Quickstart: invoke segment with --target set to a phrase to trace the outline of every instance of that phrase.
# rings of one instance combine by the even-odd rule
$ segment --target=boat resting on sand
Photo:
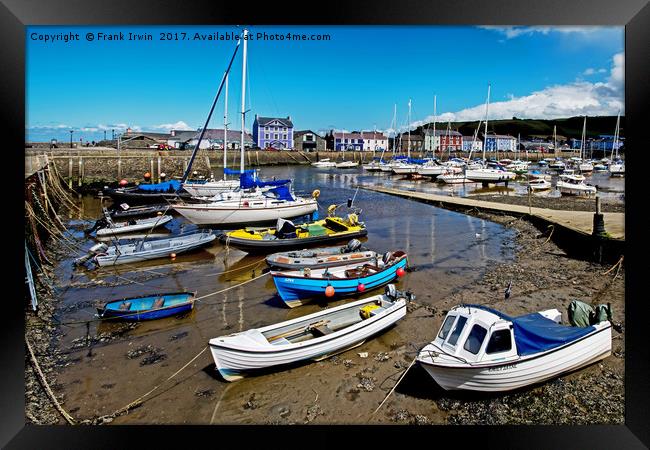
[[[403,251],[387,252],[377,263],[377,265],[366,263],[362,264],[356,263],[320,269],[309,269],[286,271],[270,271],[279,295],[286,305],[291,308],[299,306],[313,299],[323,299],[329,297],[343,297],[362,293],[382,286],[393,281],[397,278],[403,276],[408,265],[407,256]]]
[[[149,215],[153,215],[159,212],[163,213],[169,209],[171,209],[169,204],[155,204],[132,207],[125,203],[119,204],[119,209],[109,211],[111,218],[116,219],[129,218]]]
[[[409,293],[396,292],[393,285],[388,285],[385,294],[371,297],[324,310],[291,320],[259,328],[215,338],[209,340],[209,347],[217,369],[223,378],[228,381],[236,381],[250,373],[260,369],[268,369],[308,360],[318,361],[363,344],[368,338],[381,332],[395,323],[406,315],[407,303],[413,296]]]
[[[359,222],[357,214],[348,214],[346,219],[334,216],[301,225],[295,225],[291,222],[280,218],[275,228],[245,228],[231,231],[220,235],[219,240],[227,246],[231,246],[250,253],[271,253],[280,250],[288,250],[303,249],[307,247],[335,243],[365,236],[367,232],[364,222]]]
[[[377,253],[369,250],[363,249],[360,241],[353,239],[347,245],[340,247],[332,247],[301,250],[275,253],[266,257],[266,261],[269,266],[273,268],[292,270],[306,268],[312,269],[330,267],[348,264],[352,262],[358,263],[367,262],[377,258]]]
[[[496,310],[480,305],[460,305],[449,311],[435,340],[423,348],[415,359],[444,390],[507,391],[538,383],[596,362],[609,356],[611,352],[611,324],[607,320],[585,327],[560,325],[561,313],[554,309],[512,318]]]
[[[172,316],[191,311],[194,305],[194,299],[196,294],[192,292],[176,292],[178,293],[150,294],[141,296],[110,301],[106,303],[103,307],[97,308],[99,318],[104,319],[113,318],[117,320],[134,321],[152,320]]]

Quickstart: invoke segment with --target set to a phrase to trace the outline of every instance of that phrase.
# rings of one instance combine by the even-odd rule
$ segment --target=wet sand
[[[259,257],[248,257],[235,250],[227,254],[221,245],[210,247],[197,254],[180,255],[173,264],[151,262],[131,272],[128,268],[109,273],[72,273],[66,258],[57,270],[60,282],[73,285],[62,289],[58,302],[40,311],[44,319],[55,310],[58,321],[82,323],[29,331],[53,389],[67,411],[80,420],[108,415],[160,384],[159,388],[137,408],[105,422],[124,424],[187,423],[191,424],[388,423],[402,424],[513,423],[623,423],[624,336],[614,331],[613,354],[602,362],[563,377],[515,393],[489,396],[443,392],[418,365],[412,367],[390,398],[376,414],[372,414],[423,345],[433,339],[447,310],[460,302],[487,304],[513,315],[554,307],[564,312],[572,298],[595,304],[611,302],[615,321],[624,323],[624,269],[604,275],[607,267],[570,258],[530,224],[507,216],[470,217],[413,202],[359,194],[359,200],[373,220],[368,220],[369,240],[383,251],[399,243],[409,252],[412,269],[398,284],[398,289],[411,289],[417,296],[406,317],[382,334],[356,348],[323,361],[294,366],[228,383],[219,378],[207,350],[171,381],[165,380],[199,353],[211,337],[306,315],[326,305],[312,304],[291,310],[280,307],[269,276],[207,299],[186,317],[136,324],[103,323],[90,325],[90,355],[83,321],[91,318],[97,300],[140,294],[144,288],[160,290],[196,289],[201,295],[260,276],[264,266]],[[52,409],[27,367],[27,418],[38,423],[63,423],[61,416]],[[504,301],[503,292],[512,280],[512,296]],[[355,192],[339,186],[338,199]],[[29,325],[43,326],[37,319],[29,318]],[[331,184],[352,182],[334,177]]]

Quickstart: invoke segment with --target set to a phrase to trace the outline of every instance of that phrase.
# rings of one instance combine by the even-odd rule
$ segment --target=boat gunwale
[[[271,270],[270,273],[272,277],[278,277],[293,278],[314,280],[321,281],[339,281],[356,280],[366,278],[384,273],[398,265],[402,260],[407,259],[406,263],[408,264],[408,254],[403,254],[405,255],[399,256],[397,260],[390,265],[385,267],[381,270],[374,273],[363,276],[339,278],[332,278],[313,276],[306,277],[303,273],[303,275],[298,274],[296,275],[286,274],[282,271],[275,270]],[[352,264],[343,264],[340,266],[353,266],[358,267],[358,265]]]

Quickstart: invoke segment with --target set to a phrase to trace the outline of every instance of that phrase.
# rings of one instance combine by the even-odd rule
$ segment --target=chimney
[[[291,121],[291,117],[290,115],[286,118],[290,121]]]
[[[171,130],[171,133],[170,133],[172,137],[174,137],[176,133],[175,134],[175,130]]]

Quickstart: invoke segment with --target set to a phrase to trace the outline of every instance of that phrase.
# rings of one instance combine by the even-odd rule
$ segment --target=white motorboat
[[[430,176],[436,177],[445,173],[448,171],[448,167],[440,163],[436,160],[431,160],[417,168],[417,173],[421,175]]]
[[[88,251],[88,255],[83,256],[74,261],[76,265],[83,263],[92,258],[96,262],[98,266],[108,266],[138,262],[165,257],[194,249],[207,244],[217,237],[210,231],[202,231],[204,232],[173,236],[175,237],[153,240],[148,240],[143,239],[137,243],[119,244],[108,246],[104,243],[94,246]]]
[[[538,171],[531,171],[526,175],[532,180],[540,179],[542,180],[551,181],[552,177],[550,174],[542,173]]]
[[[608,320],[586,327],[560,325],[561,312],[554,309],[512,318],[493,309],[479,305],[465,305],[456,307],[449,311],[441,328],[434,341],[424,347],[415,359],[444,390],[508,391],[539,383],[604,359],[611,354],[611,325]]]
[[[542,191],[549,190],[553,187],[552,186],[550,182],[544,179],[538,179],[530,179],[528,182],[528,188],[533,192],[537,192]]]
[[[416,173],[418,169],[419,166],[415,164],[405,163],[400,163],[402,164],[395,165],[392,169],[393,173],[402,175],[405,174],[409,174]]]
[[[583,162],[578,165],[578,168],[581,173],[588,173],[593,172],[594,168],[593,164],[590,162]]]
[[[612,163],[609,167],[608,171],[609,169],[610,176],[624,176],[625,174],[625,166],[624,162],[620,161]]]
[[[359,163],[358,162],[350,161],[341,161],[343,162],[335,163],[335,167],[338,168],[342,168],[344,169],[349,168],[353,168],[358,167]]]
[[[389,327],[405,316],[407,304],[410,294],[397,292],[392,284],[386,287],[386,294],[371,297],[332,308],[328,308],[312,314],[264,327],[210,339],[209,347],[217,369],[223,378],[228,381],[236,381],[256,370],[288,365],[292,363],[309,360],[318,361],[363,344],[365,340]]]
[[[336,163],[332,161],[331,162],[329,158],[324,158],[320,160],[310,164],[314,167],[321,168],[327,168],[336,167]]]
[[[155,217],[143,219],[132,219],[126,222],[114,222],[107,212],[103,220],[108,225],[104,228],[101,228],[96,231],[96,236],[110,236],[120,234],[153,229],[154,228],[165,224],[172,220],[172,217],[167,215],[162,215]]]
[[[381,171],[381,163],[378,161],[373,161],[369,163],[362,166],[364,170],[371,172],[376,172]]]
[[[469,169],[465,171],[465,177],[473,181],[480,182],[495,182],[510,181],[516,179],[516,174],[512,172],[507,171],[499,165],[494,167],[476,169]]]
[[[559,170],[563,170],[566,168],[566,164],[560,159],[556,159],[548,164],[549,169]]]
[[[585,177],[581,175],[571,174],[563,174],[559,176],[559,180],[557,181],[556,186],[563,195],[588,195],[596,194],[597,190],[596,186],[587,185],[585,182]]]
[[[436,180],[441,181],[447,184],[452,184],[471,183],[472,181],[467,178],[463,173],[455,173],[451,171],[450,171],[438,176]]]

